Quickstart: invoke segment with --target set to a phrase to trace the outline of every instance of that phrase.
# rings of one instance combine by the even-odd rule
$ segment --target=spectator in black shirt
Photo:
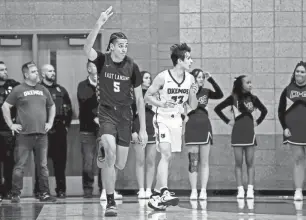
[[[87,70],[89,75],[86,80],[80,82],[78,86],[77,95],[79,106],[80,136],[81,134],[81,148],[83,159],[83,165],[82,178],[84,194],[84,198],[91,198],[93,190],[94,176],[97,170],[97,165],[94,163],[96,155],[96,133],[99,127],[98,123],[97,112],[98,104],[96,92],[97,80],[97,70],[96,66],[91,62],[87,62]],[[98,184],[101,193],[102,189],[102,185],[100,175],[102,174],[99,172]]]
[[[2,111],[0,111],[0,170],[2,169],[4,173],[0,172],[0,202],[3,197],[7,199],[11,199],[11,195],[10,191],[12,187],[12,174],[14,166],[14,154],[13,154],[15,142],[15,136],[13,136],[11,131],[5,121],[3,117]],[[12,79],[8,79],[8,73],[7,68],[4,62],[0,61],[0,108],[5,100],[15,86],[19,85],[19,83]],[[12,107],[11,112],[11,117],[15,120],[16,113],[16,109]],[[2,179],[5,181],[2,183]],[[2,164],[3,170],[1,167]]]
[[[43,80],[42,78],[41,84],[46,87],[49,91],[52,97],[55,104],[56,109],[56,113],[53,126],[48,133],[48,156],[53,162],[54,172],[56,183],[56,187],[55,191],[58,198],[66,198],[66,178],[65,174],[67,158],[67,140],[68,128],[70,125],[72,118],[72,107],[70,98],[68,93],[66,89],[62,86],[56,83],[56,74],[55,70],[53,66],[49,64],[44,64],[41,69]],[[38,174],[36,169],[34,193],[37,199],[40,195],[39,190],[39,179]]]

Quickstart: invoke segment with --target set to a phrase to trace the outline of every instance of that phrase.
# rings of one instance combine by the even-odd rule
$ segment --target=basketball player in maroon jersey
[[[294,167],[294,182],[296,190],[295,189],[294,200],[297,201],[302,201],[303,199],[302,189],[303,189],[305,166],[305,155],[306,137],[305,133],[306,125],[306,119],[305,115],[306,107],[306,64],[301,61],[296,66],[293,72],[292,76],[291,81],[287,87],[283,91],[281,95],[279,103],[278,112],[279,120],[281,124],[284,131],[284,143],[288,143],[292,150],[295,162]]]
[[[141,87],[142,79],[138,66],[131,58],[127,56],[128,41],[126,36],[122,33],[113,33],[110,38],[107,50],[108,52],[104,54],[93,49],[93,46],[100,29],[113,13],[111,6],[104,12],[102,12],[93,29],[88,36],[84,46],[84,50],[89,60],[96,65],[98,73],[98,81],[97,85],[99,105],[98,113],[100,128],[99,133],[100,141],[98,142],[99,146],[97,162],[98,166],[102,169],[102,177],[105,181],[105,186],[107,197],[107,204],[105,212],[105,216],[117,216],[117,209],[114,197],[114,191],[116,175],[115,168],[122,170],[125,166],[131,139],[131,134],[133,114],[131,106],[133,102],[133,89],[135,95],[136,103],[140,124],[140,129],[138,133],[139,142],[145,145],[148,139],[146,131],[145,106]]]
[[[233,87],[232,94],[227,98],[215,107],[216,114],[227,124],[233,127],[231,138],[231,144],[234,150],[235,160],[235,172],[238,189],[237,199],[243,199],[245,196],[245,192],[243,186],[242,173],[243,153],[245,153],[248,177],[248,182],[247,199],[254,199],[254,181],[255,177],[254,158],[255,146],[257,145],[255,135],[254,127],[259,125],[264,119],[267,114],[267,108],[260,102],[259,98],[251,93],[252,85],[250,78],[244,74],[235,79]],[[227,118],[222,111],[224,109],[230,105],[234,117],[234,121]],[[257,108],[261,113],[260,117],[256,120],[254,119],[252,114]]]

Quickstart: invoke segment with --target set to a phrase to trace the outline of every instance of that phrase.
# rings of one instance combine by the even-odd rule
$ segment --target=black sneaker
[[[41,195],[41,193],[39,192],[34,192],[35,197],[36,199],[40,199]]]
[[[93,198],[93,197],[92,193],[86,192],[85,194],[84,192],[83,198],[90,198],[88,199],[92,198]]]
[[[115,201],[109,201],[106,207],[105,214],[106,217],[113,217],[117,216],[117,207]]]
[[[12,195],[11,200],[12,203],[20,203],[20,196],[18,195]]]
[[[57,197],[60,198],[66,198],[66,196],[65,192],[61,191],[60,190],[57,194]]]
[[[13,193],[9,192],[2,198],[6,200],[11,200],[12,198],[12,194]]]
[[[40,201],[43,202],[56,202],[56,198],[53,197],[48,194],[50,193],[43,193],[40,197]]]

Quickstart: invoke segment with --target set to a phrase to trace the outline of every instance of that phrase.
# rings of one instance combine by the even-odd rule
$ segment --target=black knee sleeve
[[[198,167],[199,157],[199,153],[191,153],[191,151],[188,155],[189,161],[189,171],[190,173],[197,172],[198,172]]]

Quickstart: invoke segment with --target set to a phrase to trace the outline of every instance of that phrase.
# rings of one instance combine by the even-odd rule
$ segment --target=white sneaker
[[[247,199],[254,199],[254,190],[252,189],[248,189],[247,192]]]
[[[243,188],[242,189],[238,189],[237,198],[238,199],[244,199],[245,195],[245,192]]]
[[[148,207],[149,207],[155,211],[165,211],[167,207],[166,205],[162,205],[161,202],[161,197],[158,195],[154,196],[151,196],[148,203]]]
[[[303,201],[303,195],[302,190],[296,190],[294,196],[294,200],[297,201]]]
[[[145,199],[149,199],[151,197],[152,193],[151,189],[147,189],[145,192]]]
[[[197,200],[198,196],[197,190],[193,190],[191,191],[190,200]]]
[[[122,200],[123,198],[123,196],[116,191],[114,191],[114,199],[117,200]]]
[[[100,201],[106,201],[106,191],[107,190],[103,189],[100,197]]]
[[[100,201],[106,201],[107,199],[106,195],[106,191],[107,190],[103,189],[100,197]],[[119,192],[115,191],[114,194],[114,199],[117,200],[122,200],[122,195],[120,194],[117,193]]]
[[[207,194],[206,190],[201,190],[199,198],[201,200],[207,200]]]
[[[137,194],[138,194],[138,199],[145,199],[146,197],[146,192],[142,189],[140,190],[139,191]]]
[[[161,196],[160,199],[161,197],[161,205],[169,206],[171,206],[169,205],[174,206],[178,205],[179,201],[179,198],[178,197],[174,197],[175,193],[171,192],[171,193],[167,190],[165,190]]]

